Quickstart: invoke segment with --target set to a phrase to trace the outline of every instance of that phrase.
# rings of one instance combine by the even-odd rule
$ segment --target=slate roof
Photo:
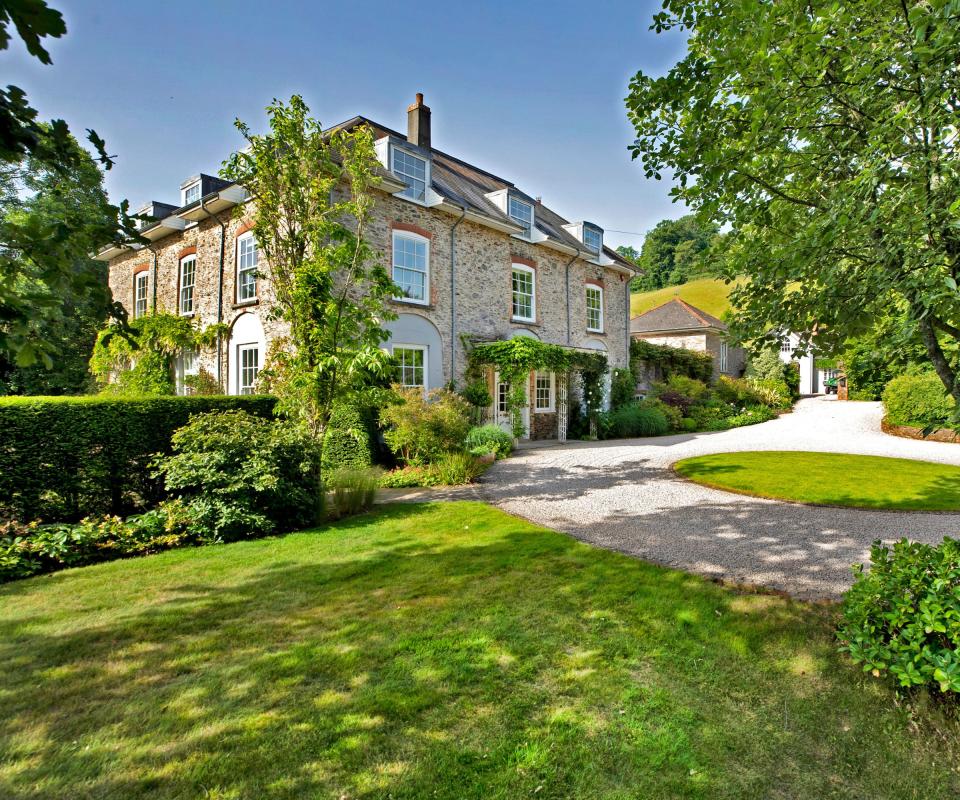
[[[672,331],[709,330],[727,331],[727,325],[717,318],[687,303],[679,298],[674,298],[667,302],[631,319],[630,333],[668,332]]]
[[[471,211],[508,224],[517,224],[484,195],[507,189],[534,207],[534,227],[551,239],[574,248],[585,250],[583,243],[562,226],[571,222],[517,188],[510,182],[437,149],[431,147],[431,187],[444,199],[461,206],[465,206]],[[335,127],[339,129],[349,129],[365,124],[372,128],[377,138],[391,136],[406,143],[406,135],[360,115]],[[636,271],[636,266],[619,255],[614,249],[603,246],[604,254],[615,261],[617,265]]]

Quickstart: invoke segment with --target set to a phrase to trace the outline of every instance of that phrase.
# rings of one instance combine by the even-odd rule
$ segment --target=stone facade
[[[433,332],[429,341],[410,342],[407,334],[400,340],[407,344],[421,344],[430,348],[429,359],[441,365],[428,382],[433,389],[451,382],[461,386],[468,356],[463,337],[490,340],[528,334],[549,343],[606,352],[612,368],[628,366],[627,311],[628,278],[620,271],[586,261],[467,220],[458,221],[455,216],[392,195],[380,193],[367,232],[369,242],[387,267],[392,265],[393,232],[413,232],[429,240],[429,302],[424,305],[397,299],[390,304],[400,319],[386,324],[391,333],[408,327],[412,316],[426,321]],[[256,301],[243,303],[236,301],[237,238],[249,228],[249,209],[239,206],[159,239],[148,248],[128,251],[109,262],[109,281],[114,296],[134,315],[134,274],[148,272],[148,307],[177,314],[179,307],[180,262],[186,255],[197,255],[193,318],[202,327],[217,323],[219,305],[222,319],[232,330],[239,319],[251,314],[262,329],[264,347],[284,332],[282,324],[268,318],[272,298],[268,267],[261,258]],[[512,266],[515,262],[531,268],[535,274],[535,322],[520,322],[512,319]],[[219,379],[225,392],[237,392],[236,359],[231,357],[232,337],[223,338],[218,362],[216,349],[199,354],[200,367]],[[603,332],[587,332],[586,283],[603,287]],[[556,433],[556,415],[531,412],[531,436],[548,437]],[[219,289],[221,240],[223,244],[222,297]],[[455,265],[455,281],[451,283],[451,251]]]
[[[723,340],[720,333],[699,330],[688,332],[681,331],[659,334],[633,333],[634,337],[654,344],[685,349],[706,354],[712,356],[714,380],[722,374],[732,377],[742,377],[746,367],[746,351],[739,347],[728,347],[726,369],[721,370],[721,344]]]

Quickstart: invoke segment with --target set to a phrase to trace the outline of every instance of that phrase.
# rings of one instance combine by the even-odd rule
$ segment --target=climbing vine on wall
[[[517,439],[524,434],[523,410],[528,404],[526,381],[530,372],[538,370],[565,373],[572,370],[577,371],[580,376],[588,416],[593,420],[601,408],[603,396],[603,379],[608,369],[607,357],[602,353],[577,351],[554,344],[545,343],[531,337],[519,336],[511,339],[477,344],[469,350],[470,372],[475,375],[481,366],[494,366],[499,373],[502,380],[511,386],[507,397],[507,407],[511,417],[512,433]]]
[[[227,334],[228,327],[222,324],[199,328],[188,319],[177,315],[161,312],[137,318],[122,327],[113,323],[98,334],[90,362],[91,371],[104,392],[114,394],[166,395],[175,393],[173,369],[175,358],[184,351],[207,349],[215,345],[218,333]]]

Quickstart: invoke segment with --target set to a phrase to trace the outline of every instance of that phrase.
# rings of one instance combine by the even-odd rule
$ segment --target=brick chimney
[[[431,115],[430,108],[423,104],[423,93],[417,93],[415,103],[408,107],[408,133],[407,138],[410,143],[429,150],[431,146]]]

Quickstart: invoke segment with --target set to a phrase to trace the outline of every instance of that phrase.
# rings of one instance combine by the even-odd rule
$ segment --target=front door
[[[512,435],[512,416],[509,410],[508,399],[511,384],[501,380],[498,372],[494,378],[494,384],[496,389],[494,401],[495,421],[501,428]],[[529,387],[526,380],[524,385],[527,401],[521,413],[523,421],[524,431],[523,438],[529,438],[529,416],[530,412],[529,405]]]

